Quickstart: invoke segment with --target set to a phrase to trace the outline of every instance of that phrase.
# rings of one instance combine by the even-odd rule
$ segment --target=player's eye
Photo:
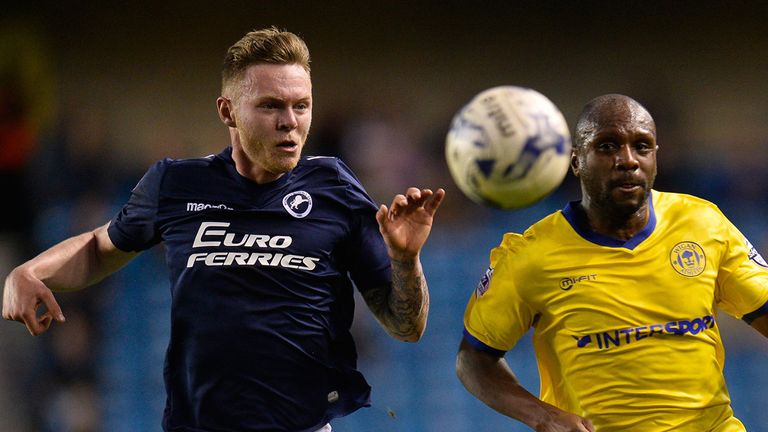
[[[271,110],[281,109],[286,106],[285,105],[285,104],[278,100],[264,100],[257,106],[264,109]]]
[[[608,141],[604,142],[601,142],[597,144],[597,150],[601,152],[612,152],[616,150],[617,149],[617,145],[615,143]]]
[[[638,153],[643,154],[648,154],[652,152],[653,150],[653,145],[652,147],[649,143],[643,142],[639,142],[635,144],[635,148]]]

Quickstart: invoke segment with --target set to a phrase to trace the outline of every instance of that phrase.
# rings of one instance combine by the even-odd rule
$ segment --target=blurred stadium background
[[[219,152],[229,139],[215,112],[220,63],[226,48],[248,30],[275,24],[304,36],[313,54],[315,119],[306,154],[338,154],[354,168],[375,199],[383,203],[410,184],[446,188],[449,194],[422,258],[432,292],[431,314],[425,339],[415,345],[390,341],[361,305],[355,326],[362,368],[374,388],[373,407],[333,423],[338,432],[522,431],[527,429],[498,415],[469,395],[454,376],[454,356],[461,333],[464,304],[487,264],[487,253],[506,231],[518,231],[579,195],[571,177],[552,197],[528,209],[510,212],[486,210],[466,200],[450,181],[441,149],[452,114],[476,92],[502,83],[529,86],[551,97],[571,123],[586,100],[613,91],[631,95],[647,106],[657,120],[660,144],[658,189],[692,193],[715,201],[765,255],[768,251],[768,153],[768,35],[764,29],[768,11],[763,2],[725,1],[473,1],[461,0],[393,2],[239,1],[203,2],[173,0],[162,2],[16,2],[4,5],[0,15],[0,188],[3,198],[0,226],[0,270],[4,276],[12,267],[58,241],[109,220],[145,170],[157,158],[196,156]],[[157,431],[164,402],[161,373],[168,326],[169,295],[161,248],[155,248],[97,287],[58,296],[69,321],[38,338],[31,338],[19,323],[0,323],[0,432]],[[761,394],[768,385],[768,343],[744,324],[721,315],[727,353],[726,371],[736,412],[752,432],[768,431],[768,412]],[[507,358],[531,391],[539,389],[536,368],[527,338]]]

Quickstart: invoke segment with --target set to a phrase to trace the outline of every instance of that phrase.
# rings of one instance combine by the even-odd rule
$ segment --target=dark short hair
[[[597,97],[589,101],[582,110],[576,122],[573,139],[575,149],[583,147],[586,137],[590,135],[594,130],[595,125],[594,121],[599,112],[607,106],[622,106],[627,105],[636,107],[646,112],[654,127],[653,119],[643,105],[631,97],[620,94],[607,94]]]

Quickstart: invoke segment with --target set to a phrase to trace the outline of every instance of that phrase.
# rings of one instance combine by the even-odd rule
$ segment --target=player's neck
[[[644,229],[648,222],[650,215],[650,211],[647,201],[639,208],[631,212],[622,211],[619,209],[609,209],[600,207],[584,199],[579,206],[580,210],[584,212],[590,230],[599,234],[624,241],[628,240]]]
[[[264,167],[252,160],[245,152],[240,145],[233,145],[232,158],[235,164],[235,168],[239,174],[257,184],[264,184],[273,182],[277,180],[285,174],[284,172],[274,173],[265,169]]]

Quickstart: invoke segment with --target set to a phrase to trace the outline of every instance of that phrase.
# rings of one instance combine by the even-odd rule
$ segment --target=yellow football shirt
[[[502,356],[531,328],[541,381],[542,400],[590,419],[599,432],[627,431],[734,432],[746,430],[734,416],[723,375],[724,350],[716,318],[718,308],[736,317],[766,309],[768,298],[768,269],[765,262],[733,224],[711,203],[691,196],[653,191],[650,200],[651,214],[647,226],[626,243],[589,231],[573,203],[541,220],[521,234],[506,234],[500,246],[491,251],[490,268],[469,301],[464,317],[465,338],[474,345]]]

